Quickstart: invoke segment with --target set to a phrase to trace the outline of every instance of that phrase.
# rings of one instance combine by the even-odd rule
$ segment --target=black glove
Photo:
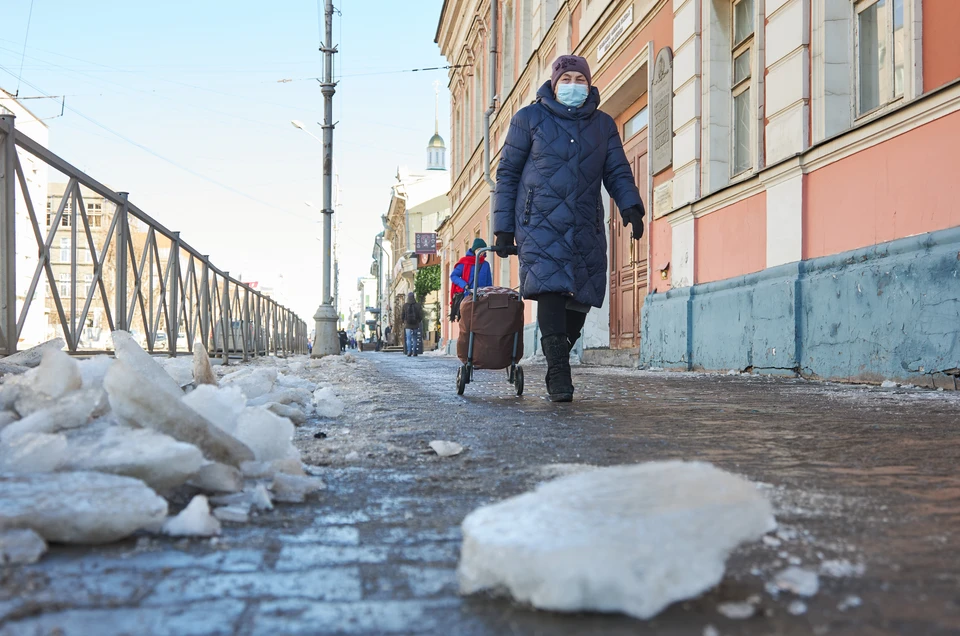
[[[501,258],[507,258],[511,253],[516,255],[515,242],[515,235],[511,232],[501,232],[496,234],[496,238],[495,245],[493,249]]]
[[[643,236],[644,228],[643,220],[644,212],[643,205],[626,208],[622,213],[622,220],[625,227],[629,224],[632,226],[632,238],[637,241]]]

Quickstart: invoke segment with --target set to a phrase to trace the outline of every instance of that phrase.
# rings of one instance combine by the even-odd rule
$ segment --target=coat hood
[[[413,292],[409,292],[407,296],[407,302],[410,303],[414,303],[416,302],[415,298],[415,294]]]
[[[567,119],[577,119],[591,117],[597,110],[600,103],[600,97],[598,89],[591,85],[586,101],[578,108],[573,108],[562,104],[556,100],[555,94],[550,81],[546,81],[540,88],[537,93],[537,101],[546,107],[554,114],[559,117]]]

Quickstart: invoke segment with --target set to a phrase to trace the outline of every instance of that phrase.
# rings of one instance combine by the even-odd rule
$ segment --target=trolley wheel
[[[467,377],[468,373],[465,364],[458,368],[457,377],[457,395],[463,395],[464,393],[467,382]]]
[[[513,384],[515,381],[515,371],[516,365],[512,363],[507,369],[507,382]]]
[[[514,384],[516,389],[516,393],[517,397],[522,396],[524,387],[524,373],[522,367],[517,366],[515,373]]]

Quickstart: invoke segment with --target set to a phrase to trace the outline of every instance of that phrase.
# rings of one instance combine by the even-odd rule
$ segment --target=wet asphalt
[[[462,397],[456,396],[454,358],[368,353],[356,364],[325,371],[349,404],[339,420],[314,420],[298,430],[297,443],[329,488],[305,505],[282,505],[245,525],[227,525],[216,541],[142,537],[99,548],[55,546],[38,564],[0,570],[0,634],[627,634],[959,634],[960,625],[960,394],[904,388],[855,387],[772,377],[669,373],[575,367],[576,401],[562,406],[544,400],[543,367],[526,367],[524,397],[517,397],[503,371],[478,371]],[[699,598],[675,604],[648,622],[617,615],[552,613],[534,610],[493,595],[458,596],[455,575],[462,517],[478,506],[525,491],[543,479],[552,464],[612,465],[664,459],[703,460],[761,483],[774,504],[781,532],[733,553],[721,586]],[[822,571],[819,590],[798,616],[788,610],[797,597],[764,590],[776,572],[791,564]],[[729,619],[717,607],[752,597],[758,610],[751,619]],[[456,458],[437,458],[426,446],[434,439],[454,440],[467,448]]]

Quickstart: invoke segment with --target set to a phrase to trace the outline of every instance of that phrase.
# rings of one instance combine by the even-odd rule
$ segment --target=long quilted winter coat
[[[542,293],[553,292],[568,295],[578,302],[597,307],[603,305],[607,276],[607,244],[600,191],[601,181],[621,210],[642,204],[615,122],[610,116],[598,109],[600,97],[596,88],[591,88],[586,102],[579,108],[570,108],[556,101],[550,81],[538,90],[536,102],[518,111],[511,121],[497,172],[494,205],[494,231],[515,233],[519,253],[521,294],[526,298],[535,298]]]

